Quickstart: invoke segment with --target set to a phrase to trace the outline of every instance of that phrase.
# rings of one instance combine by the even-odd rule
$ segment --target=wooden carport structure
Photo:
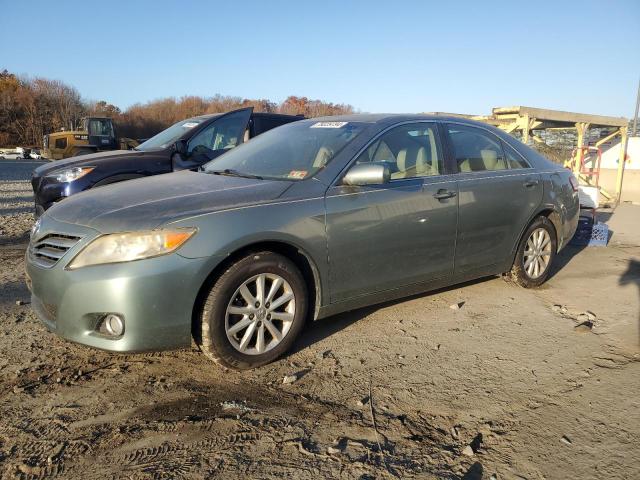
[[[509,133],[521,132],[523,143],[528,143],[530,138],[541,143],[543,141],[532,133],[533,131],[551,129],[558,130],[575,129],[577,133],[577,143],[573,160],[571,167],[578,178],[588,185],[593,183],[593,178],[581,172],[583,160],[585,138],[589,129],[593,128],[613,130],[611,133],[597,141],[594,147],[598,147],[620,135],[621,143],[618,165],[615,196],[601,188],[599,192],[609,199],[615,198],[616,202],[620,201],[625,164],[628,133],[628,122],[626,118],[577,113],[521,106],[514,106],[510,107],[493,107],[491,116],[475,116],[471,118],[489,123]]]

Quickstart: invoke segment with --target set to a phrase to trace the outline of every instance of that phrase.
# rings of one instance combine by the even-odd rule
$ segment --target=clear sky
[[[396,0],[238,1],[154,0],[70,1],[0,0],[0,67],[15,73],[59,79],[76,87],[86,99],[109,101],[123,108],[135,103],[168,96],[221,94],[280,101],[292,94],[352,105],[362,112],[404,112],[437,111],[483,114],[495,106],[524,105],[590,113],[632,117],[640,71],[640,0],[584,1],[408,1]]]

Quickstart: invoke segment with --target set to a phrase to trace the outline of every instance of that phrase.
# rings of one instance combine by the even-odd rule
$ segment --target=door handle
[[[434,192],[433,197],[439,200],[441,200],[451,198],[456,196],[457,192],[449,190],[444,189],[440,189],[435,194]]]
[[[528,180],[523,183],[524,187],[529,188],[533,187],[539,184],[539,180]]]

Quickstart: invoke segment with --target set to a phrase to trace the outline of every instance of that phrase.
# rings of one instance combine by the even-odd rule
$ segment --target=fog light
[[[105,333],[111,336],[121,336],[124,331],[124,323],[123,319],[119,316],[115,314],[109,314],[104,317],[102,324],[103,324]]]

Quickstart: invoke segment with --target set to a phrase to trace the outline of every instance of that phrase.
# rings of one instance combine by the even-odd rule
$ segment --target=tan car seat
[[[332,158],[333,154],[331,150],[326,147],[321,147],[318,151],[314,160],[313,165],[314,168],[317,169],[324,167],[328,161]]]
[[[396,163],[398,171],[391,174],[391,179],[398,179],[405,178],[405,168],[406,162],[407,150],[406,148],[399,151],[396,157]]]
[[[493,171],[498,170],[502,170],[506,168],[503,158],[498,159],[498,153],[494,150],[482,149],[481,154],[484,165],[485,170]]]
[[[459,171],[462,172],[470,172],[472,171],[471,167],[471,163],[469,159],[465,159],[461,161],[460,160],[458,165],[459,167]]]
[[[433,130],[429,129],[427,133],[429,138],[430,148],[429,152],[426,147],[420,147],[417,154],[416,165],[416,171],[419,176],[439,175],[439,168],[436,142]]]
[[[400,179],[413,177],[416,173],[416,165],[418,148],[412,148],[408,149],[406,148],[399,151],[396,157],[396,160],[398,171],[391,175],[391,179]]]
[[[418,150],[416,160],[416,174],[419,176],[427,176],[432,175],[432,168],[431,164],[428,159],[425,147],[420,147]]]

